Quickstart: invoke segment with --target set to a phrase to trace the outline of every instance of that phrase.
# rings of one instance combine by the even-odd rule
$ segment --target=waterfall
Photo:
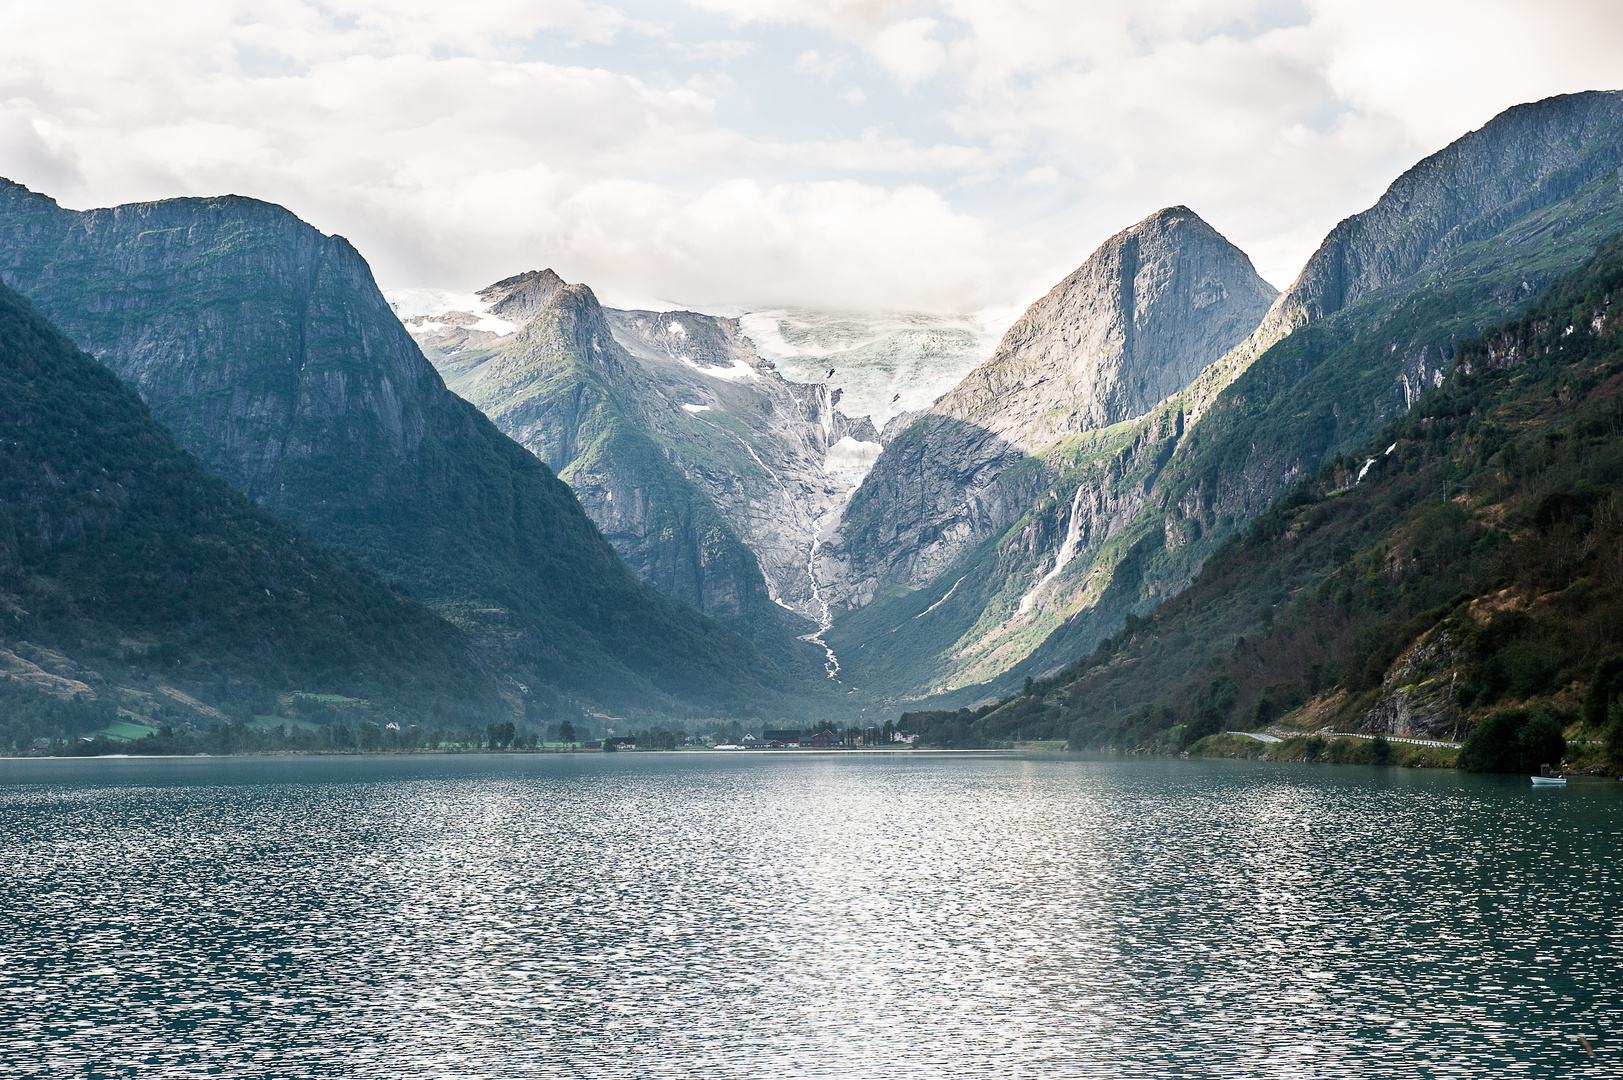
[[[1025,614],[1030,611],[1042,589],[1062,571],[1074,557],[1081,538],[1081,516],[1079,512],[1086,485],[1079,484],[1073,497],[1066,537],[1057,554],[1054,567],[1020,600],[1019,614]]]

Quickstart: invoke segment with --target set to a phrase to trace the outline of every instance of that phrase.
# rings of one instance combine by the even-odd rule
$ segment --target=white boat
[[[1531,776],[1532,786],[1565,786],[1567,783],[1567,778],[1563,777]]]

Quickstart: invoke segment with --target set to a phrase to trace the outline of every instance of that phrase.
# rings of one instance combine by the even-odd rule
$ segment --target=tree
[[[1371,740],[1371,760],[1374,765],[1387,765],[1390,759],[1391,749],[1390,744],[1384,735],[1378,734]]]
[[[1608,714],[1608,721],[1604,736],[1607,755],[1614,764],[1623,764],[1623,702],[1618,702],[1611,705]]]
[[[1590,680],[1581,710],[1582,719],[1586,728],[1600,731],[1606,755],[1615,765],[1623,765],[1623,656],[1611,656],[1598,662]]]
[[[1534,772],[1542,765],[1559,763],[1565,752],[1565,741],[1559,721],[1547,712],[1530,713],[1524,709],[1498,711],[1482,723],[1471,733],[1460,753],[1460,767],[1471,772],[1501,773]]]
[[[1212,681],[1197,697],[1193,718],[1182,734],[1181,744],[1185,749],[1204,737],[1217,733],[1223,729],[1223,722],[1232,709],[1238,693],[1238,686],[1228,676],[1220,676]]]
[[[576,733],[573,725],[570,721],[564,720],[559,727],[558,732],[560,741],[573,745],[576,741]]]
[[[1607,723],[1609,710],[1623,693],[1623,656],[1614,656],[1603,659],[1597,664],[1589,685],[1582,708],[1584,723],[1591,728],[1600,728]]]

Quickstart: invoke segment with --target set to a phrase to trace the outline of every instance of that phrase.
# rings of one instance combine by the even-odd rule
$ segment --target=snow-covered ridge
[[[455,293],[433,289],[407,288],[387,290],[383,293],[397,316],[413,333],[436,333],[458,328],[494,334],[498,338],[514,333],[518,329],[517,325],[492,313],[493,303],[471,293]]]

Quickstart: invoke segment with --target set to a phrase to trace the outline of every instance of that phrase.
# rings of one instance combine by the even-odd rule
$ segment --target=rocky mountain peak
[[[476,295],[490,306],[491,313],[507,321],[520,325],[526,324],[538,313],[550,304],[560,291],[570,287],[552,268],[539,271],[532,270],[503,279],[479,291]]]
[[[1104,427],[1145,413],[1152,405],[1187,386],[1199,372],[1241,341],[1258,325],[1277,292],[1257,274],[1247,256],[1186,206],[1160,210],[1107,240],[1085,263],[1032,305],[1006,334],[992,358],[941,399],[934,411],[982,426],[1030,452],[1073,432]]]

